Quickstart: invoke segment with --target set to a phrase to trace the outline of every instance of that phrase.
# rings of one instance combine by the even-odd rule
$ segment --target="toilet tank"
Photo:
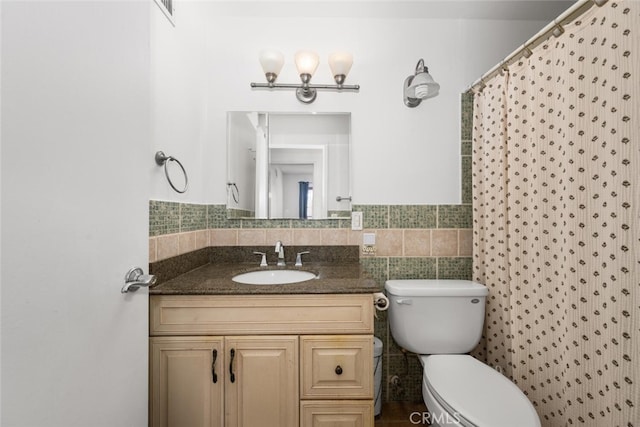
[[[389,323],[392,335],[397,344],[409,351],[420,354],[462,354],[470,352],[478,343],[482,335],[485,309],[485,301],[489,291],[486,287],[476,282],[465,280],[388,280],[384,286],[390,302],[388,310]]]

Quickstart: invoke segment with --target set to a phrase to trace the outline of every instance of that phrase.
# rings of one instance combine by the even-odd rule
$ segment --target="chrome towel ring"
[[[236,184],[236,183],[229,182],[227,183],[228,191],[230,192],[233,199],[235,203],[239,203],[239,190]]]
[[[162,151],[158,151],[155,155],[155,160],[158,166],[164,166],[165,175],[170,185],[175,191],[179,193],[185,193],[188,187],[188,179],[186,171],[181,162],[172,156],[166,156]],[[171,180],[168,170],[167,165],[170,160],[177,163],[181,169],[184,175],[184,188],[181,190],[176,187]]]

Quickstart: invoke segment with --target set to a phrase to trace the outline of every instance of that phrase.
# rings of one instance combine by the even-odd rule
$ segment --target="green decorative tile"
[[[291,220],[291,228],[311,228],[315,229],[338,228],[345,228],[345,220],[338,218],[327,218],[329,219],[305,220],[301,220],[295,219]]]
[[[466,92],[461,95],[461,140],[472,140],[473,113],[473,92]]]
[[[371,276],[376,282],[381,290],[383,289],[386,281],[388,277],[388,258],[382,257],[360,257],[360,262],[366,272],[368,272]]]
[[[241,221],[237,219],[228,219],[228,214],[227,210],[226,205],[207,205],[207,224],[209,229],[224,228],[240,228]]]
[[[255,212],[253,211],[241,209],[231,209],[227,208],[227,218],[230,219],[235,219],[250,218],[255,217]]]
[[[472,156],[461,156],[461,184],[462,204],[472,204]]]
[[[181,204],[180,215],[181,220],[180,227],[181,232],[200,230],[207,229],[207,205],[187,204]]]
[[[180,204],[176,202],[171,202],[150,200],[149,205],[149,236],[156,236],[180,232]]]
[[[351,214],[351,210],[329,210],[327,214],[329,218],[349,218],[350,220]]]
[[[351,209],[355,212],[363,212],[363,225],[365,229],[385,229],[389,227],[389,209],[388,205],[354,205]]]
[[[389,279],[436,279],[436,258],[429,257],[419,258],[409,258],[395,257],[389,259]]]
[[[422,228],[424,229],[436,227],[437,209],[437,205],[391,205],[389,208],[389,228],[399,228],[403,229],[410,228]]]
[[[388,369],[387,377],[395,375],[399,376],[399,387],[389,385],[388,396],[390,401],[397,401],[418,402],[422,402],[422,387],[423,369],[418,359],[417,355],[410,353],[400,355],[388,355]],[[408,421],[410,414],[407,414]]]
[[[288,219],[241,219],[241,228],[287,228],[291,228],[291,224],[292,220]]]
[[[438,228],[472,228],[473,219],[472,216],[472,205],[438,205]]]
[[[472,155],[472,141],[470,140],[465,140],[461,141],[461,155],[463,156],[468,155]]]
[[[472,257],[442,257],[438,259],[438,279],[449,279],[472,280]]]

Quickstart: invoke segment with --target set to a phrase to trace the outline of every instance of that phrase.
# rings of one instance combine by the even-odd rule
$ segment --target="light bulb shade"
[[[428,73],[428,69],[424,65],[424,61],[421,59],[416,67],[415,74],[406,78],[403,89],[403,96],[405,105],[411,108],[418,106],[422,100],[438,96],[440,85],[434,81],[433,77]]]
[[[335,52],[330,54],[328,59],[330,68],[333,76],[344,76],[342,79],[346,78],[352,66],[353,62],[353,58],[352,54],[345,52]]]
[[[259,60],[265,74],[272,74],[276,76],[280,73],[284,63],[284,57],[282,53],[278,51],[274,50],[264,50],[260,52]]]
[[[416,75],[412,80],[406,90],[406,96],[412,98],[425,99],[433,97],[439,93],[440,85],[436,83],[430,74],[426,72],[423,72]]]
[[[305,75],[313,76],[318,66],[319,62],[319,56],[315,52],[307,51],[300,51],[295,54],[295,61],[298,72],[301,75],[307,74]]]

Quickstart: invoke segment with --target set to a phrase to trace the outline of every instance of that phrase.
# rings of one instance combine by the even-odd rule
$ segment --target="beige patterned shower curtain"
[[[544,427],[584,425],[593,427],[640,426],[640,127],[640,4],[636,1],[610,1],[600,7],[593,7],[573,23],[565,26],[565,33],[536,47],[529,58],[524,58],[487,82],[485,88],[474,96],[473,151],[474,253],[474,279],[490,287],[483,347],[478,354],[515,381],[533,402]]]

